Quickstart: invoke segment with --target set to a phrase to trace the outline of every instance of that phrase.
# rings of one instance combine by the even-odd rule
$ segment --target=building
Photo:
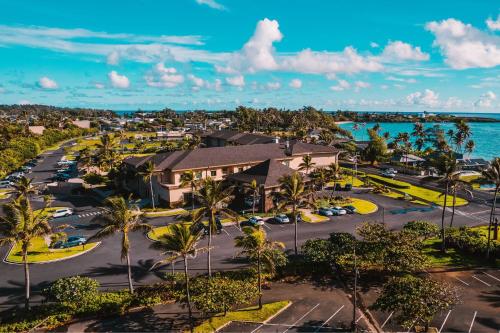
[[[404,164],[408,166],[417,167],[422,165],[425,161],[425,159],[415,155],[411,154],[397,154],[392,157],[391,162],[397,163]]]
[[[91,127],[91,123],[90,120],[74,120],[73,119],[72,124],[80,128],[87,129],[89,129]]]
[[[477,171],[479,172],[488,168],[490,163],[484,159],[480,158],[459,158],[461,159],[457,159],[457,165],[458,169],[463,170]]]
[[[277,143],[280,139],[269,136],[261,134],[253,133],[243,133],[235,131],[229,130],[223,130],[207,133],[202,135],[202,140],[206,147],[222,147],[232,145],[247,145],[260,144]]]
[[[297,170],[305,155],[309,155],[316,167],[327,166],[332,163],[337,163],[340,151],[332,147],[305,143],[298,141],[293,141],[282,144],[274,143],[204,148],[192,150],[171,152],[142,157],[131,157],[124,160],[123,167],[132,175],[136,175],[146,163],[152,162],[155,167],[155,175],[152,180],[155,202],[168,206],[175,206],[189,200],[191,188],[187,187],[181,187],[181,176],[185,171],[192,170],[198,179],[209,177],[219,180],[223,180],[230,175],[242,172],[267,160],[274,160],[293,170]],[[150,196],[149,185],[144,182],[139,175],[128,179],[125,185],[128,189],[137,193],[146,199]]]
[[[34,134],[41,135],[42,135],[46,128],[44,127],[46,126],[29,126],[29,131]]]

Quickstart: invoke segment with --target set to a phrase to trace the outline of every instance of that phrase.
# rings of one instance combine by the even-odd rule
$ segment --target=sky
[[[101,0],[71,1],[49,0],[0,0],[0,104],[46,104],[60,106],[102,108],[117,110],[153,110],[167,107],[178,110],[205,109],[209,110],[232,109],[240,105],[258,108],[271,107],[296,109],[308,105],[327,110],[404,111],[500,112],[500,4],[497,0],[465,1],[461,0],[417,1],[303,0]]]

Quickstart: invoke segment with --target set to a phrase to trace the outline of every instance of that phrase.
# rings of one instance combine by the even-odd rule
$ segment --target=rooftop
[[[268,159],[263,162],[241,172],[229,175],[227,177],[228,180],[232,180],[244,183],[251,183],[254,179],[259,186],[270,187],[274,187],[280,185],[279,179],[283,176],[292,174],[297,171],[285,165],[279,161],[274,159]]]

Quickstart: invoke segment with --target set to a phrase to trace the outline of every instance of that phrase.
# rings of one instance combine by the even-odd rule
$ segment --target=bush
[[[482,236],[480,232],[471,228],[465,226],[458,228],[447,228],[445,235],[447,244],[460,251],[465,253],[482,257],[486,255],[487,251],[487,241],[486,237]],[[491,242],[490,247],[490,254],[493,258],[500,255],[500,247],[496,242]]]
[[[91,185],[96,185],[105,183],[107,181],[107,177],[101,175],[93,172],[89,173],[87,173],[87,174],[83,176],[83,178],[85,181],[87,183]]]
[[[44,293],[49,300],[55,301],[73,309],[84,308],[91,302],[95,300],[98,294],[99,283],[95,280],[87,277],[75,276],[72,277],[62,278],[55,281]]]
[[[411,221],[405,224],[403,228],[403,229],[414,233],[419,237],[425,240],[426,239],[436,236],[439,232],[439,227],[435,224],[431,222],[427,221],[420,221],[416,220],[418,221]]]

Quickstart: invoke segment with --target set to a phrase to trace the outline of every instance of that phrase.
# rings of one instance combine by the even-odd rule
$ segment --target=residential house
[[[202,140],[206,147],[222,147],[226,146],[261,144],[275,143],[279,142],[279,138],[275,138],[270,136],[254,133],[244,133],[236,131],[230,130],[220,130],[222,131],[217,131],[206,133],[202,135]]]

